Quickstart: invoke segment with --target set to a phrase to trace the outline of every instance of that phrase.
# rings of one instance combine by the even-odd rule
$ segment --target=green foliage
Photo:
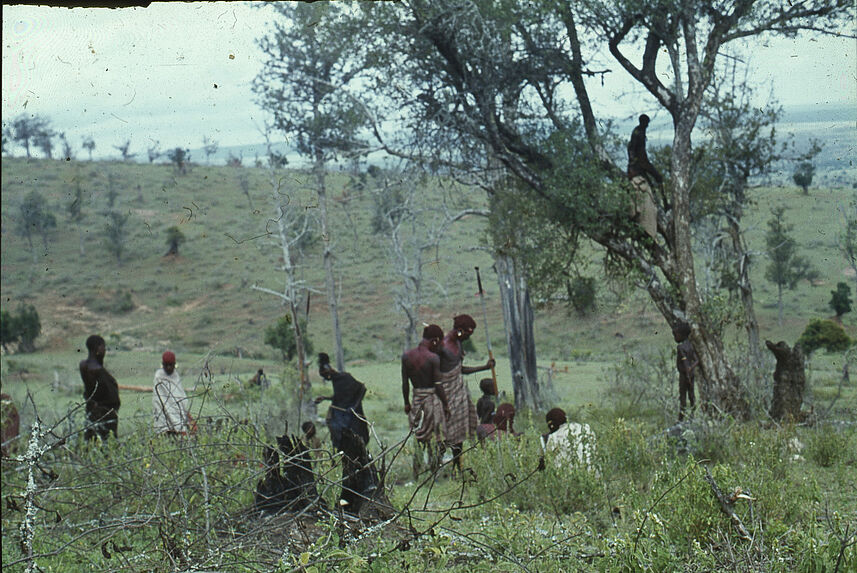
[[[486,440],[482,446],[470,452],[468,457],[477,482],[473,485],[475,494],[481,499],[493,498],[509,490],[503,497],[506,503],[521,511],[538,511],[556,515],[584,511],[593,507],[601,487],[597,472],[578,465],[557,467],[551,459],[546,459],[545,470],[537,470],[542,453],[539,434],[533,429],[516,438],[509,437],[498,440]],[[552,492],[548,497],[542,494],[547,491]]]
[[[407,207],[404,203],[404,198],[402,186],[398,185],[386,185],[377,192],[372,194],[373,202],[372,222],[371,222],[373,234],[386,234],[400,221],[407,211]]]
[[[115,256],[118,264],[122,265],[127,239],[127,234],[126,225],[130,215],[121,213],[116,211],[110,211],[107,215],[108,220],[104,227],[104,237],[106,241],[106,247],[108,251]]]
[[[852,308],[851,291],[850,287],[844,282],[839,282],[837,285],[836,290],[831,291],[831,300],[829,301],[829,305],[834,311],[838,318],[851,311]]]
[[[0,309],[0,344],[7,353],[8,349],[7,345],[15,343],[18,339],[18,335],[16,331],[13,314],[4,309]]]
[[[16,221],[17,230],[21,236],[27,239],[32,250],[33,247],[32,242],[33,236],[38,235],[42,237],[46,249],[49,232],[56,228],[56,218],[46,200],[38,191],[31,191],[25,197],[19,208],[19,216]]]
[[[815,166],[812,162],[806,161],[798,163],[792,177],[795,184],[802,188],[804,194],[808,194],[808,189],[812,182],[815,171]]]
[[[167,157],[174,165],[176,172],[183,174],[187,173],[187,166],[191,160],[191,156],[189,150],[178,147],[166,152]]]
[[[20,114],[14,118],[11,122],[4,126],[3,132],[4,138],[17,143],[25,149],[27,159],[31,157],[31,146],[36,145],[41,147],[50,146],[50,140],[55,134],[49,118],[40,115]]]
[[[185,242],[186,238],[183,232],[176,226],[171,226],[166,231],[167,238],[166,239],[166,243],[169,247],[168,254],[178,255],[179,246]]]
[[[572,307],[581,316],[585,315],[596,310],[596,299],[597,289],[594,277],[584,277],[578,276],[567,282],[568,297]]]
[[[281,352],[283,361],[289,361],[297,355],[297,344],[291,318],[289,315],[284,315],[273,324],[267,327],[264,334],[264,343]],[[313,351],[313,345],[307,334],[307,325],[305,319],[299,322],[304,344],[304,352],[305,356],[311,355]]]
[[[807,457],[820,466],[825,468],[833,466],[841,461],[845,461],[854,457],[853,444],[848,436],[832,427],[824,426],[812,432],[807,444]]]
[[[35,340],[41,333],[41,324],[39,314],[32,304],[20,304],[15,314],[4,310],[0,311],[0,329],[2,333],[0,342],[5,350],[8,344],[18,343],[18,352],[25,353],[35,352]]]
[[[831,320],[821,319],[812,319],[807,326],[797,342],[801,344],[806,355],[810,355],[818,349],[823,348],[829,352],[839,352],[845,350],[853,343],[841,325]]]
[[[335,3],[312,4],[286,3],[275,6],[286,25],[278,26],[272,35],[261,37],[259,44],[267,59],[252,88],[259,97],[258,104],[272,114],[275,128],[291,138],[299,153],[315,161],[325,161],[337,153],[358,148],[362,145],[357,138],[357,132],[367,120],[364,108],[352,98],[346,96],[348,83],[360,73],[360,56],[367,43],[353,43],[350,34],[341,28],[349,23],[345,15],[346,7]],[[288,74],[281,73],[284,66],[289,70]]]
[[[784,288],[792,290],[797,286],[798,282],[804,279],[811,280],[817,277],[818,273],[806,258],[798,254],[797,242],[791,234],[794,226],[784,221],[785,206],[778,206],[771,209],[773,217],[767,221],[768,230],[765,235],[769,263],[765,270],[765,278],[776,285],[778,290],[779,319],[782,323],[782,292]]]

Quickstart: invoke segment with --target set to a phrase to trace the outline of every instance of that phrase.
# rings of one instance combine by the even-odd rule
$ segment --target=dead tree
[[[306,214],[306,209],[298,205],[292,205],[289,196],[282,187],[284,179],[277,173],[276,162],[271,159],[270,180],[275,210],[275,219],[269,219],[266,228],[266,234],[272,237],[281,251],[282,270],[285,274],[282,292],[252,284],[251,288],[277,296],[288,309],[295,338],[299,372],[299,383],[298,394],[300,419],[312,419],[316,412],[316,405],[311,399],[311,387],[306,368],[307,363],[305,354],[304,337],[301,326],[299,305],[304,292],[312,291],[297,275],[297,269],[294,256],[308,232],[310,219]]]
[[[773,375],[774,379],[773,398],[769,414],[775,421],[787,420],[800,421],[804,416],[801,411],[806,382],[804,363],[804,355],[800,344],[796,343],[794,348],[790,348],[783,340],[775,344],[767,339],[765,343],[776,359],[776,367]]]

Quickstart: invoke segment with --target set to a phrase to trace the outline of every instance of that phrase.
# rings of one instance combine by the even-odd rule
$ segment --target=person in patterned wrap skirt
[[[476,327],[476,323],[472,317],[463,314],[455,317],[452,330],[444,336],[440,357],[441,385],[446,395],[450,411],[445,430],[445,442],[452,450],[454,469],[461,470],[461,453],[464,440],[474,436],[478,421],[475,407],[462,375],[489,370],[495,365],[494,359],[489,359],[484,366],[472,367],[463,366],[464,352],[462,348],[462,342],[470,338]]]
[[[413,430],[419,446],[415,454],[414,472],[415,477],[420,473],[423,460],[427,452],[429,466],[432,471],[436,470],[440,462],[444,420],[450,415],[445,394],[439,383],[441,377],[439,352],[444,334],[442,329],[436,325],[428,325],[423,332],[423,339],[416,348],[406,351],[401,358],[402,391],[404,400],[404,409],[409,419],[409,426]],[[413,384],[413,400],[410,399],[410,388]]]

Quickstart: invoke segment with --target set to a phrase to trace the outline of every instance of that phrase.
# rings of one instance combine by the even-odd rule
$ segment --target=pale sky
[[[73,147],[79,150],[83,137],[93,136],[97,144],[94,157],[119,156],[113,147],[130,138],[132,151],[142,156],[154,140],[160,141],[162,149],[180,147],[200,148],[205,135],[225,146],[258,143],[265,115],[256,105],[249,85],[262,66],[261,54],[254,41],[267,31],[272,9],[235,2],[156,2],[145,8],[62,8],[19,5],[3,6],[2,95],[2,116],[5,121],[23,113],[48,115],[57,131],[65,131]],[[764,105],[771,85],[780,103],[787,107],[834,104],[855,109],[852,125],[857,124],[857,42],[852,39],[826,37],[811,39],[755,41],[747,50],[755,81],[762,85],[760,106]],[[596,110],[618,118],[643,112],[647,95],[618,95],[629,91],[621,72],[601,85],[596,79],[589,85]]]

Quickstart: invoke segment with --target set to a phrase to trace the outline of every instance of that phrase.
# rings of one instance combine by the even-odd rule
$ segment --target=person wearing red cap
[[[178,435],[186,435],[189,428],[189,415],[187,395],[181,384],[180,376],[175,368],[176,362],[175,354],[170,351],[165,351],[162,356],[162,367],[156,371],[153,384],[153,403],[154,429],[157,434]]]

